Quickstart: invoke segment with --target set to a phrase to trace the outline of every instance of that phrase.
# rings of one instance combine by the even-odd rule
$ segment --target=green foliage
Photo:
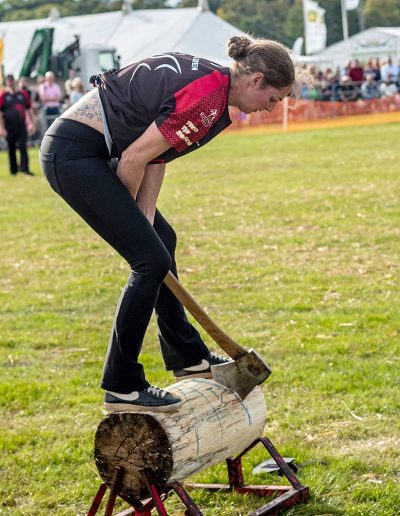
[[[1,4],[0,11],[0,19],[3,21],[17,21],[25,19],[47,18],[50,12],[51,8],[56,7],[62,16],[69,16],[85,14],[90,14],[121,9],[121,1],[113,0],[109,2],[100,2],[97,0],[52,0],[50,3],[49,0],[6,0]]]
[[[400,124],[271,134],[261,131],[224,133],[205,148],[169,164],[159,206],[178,232],[178,258],[181,280],[224,330],[247,348],[256,347],[274,371],[263,387],[267,402],[267,421],[265,431],[283,455],[297,458],[300,480],[311,488],[311,501],[288,511],[287,516],[397,516],[400,484],[398,368],[400,352],[398,307],[400,302],[399,267]],[[66,516],[86,513],[101,481],[93,459],[93,436],[103,415],[100,377],[115,305],[128,273],[128,266],[52,191],[40,173],[36,149],[30,152],[35,177],[8,176],[6,152],[0,152],[0,230],[2,237],[2,259],[0,263],[0,476],[0,513],[9,516],[28,514]],[[265,502],[257,497],[196,491],[191,493],[206,516],[245,516]],[[152,320],[141,355],[149,381],[164,387],[173,382],[171,374],[163,369],[156,328]],[[281,478],[251,475],[253,466],[268,458],[259,446],[244,461],[245,481],[255,484],[278,484]],[[194,481],[226,483],[226,470],[222,463],[195,476]],[[182,507],[172,495],[168,500],[169,515],[183,514]]]
[[[226,20],[244,31],[256,36],[275,38],[291,47],[297,37],[303,36],[303,21],[302,0],[209,0],[210,9]],[[112,0],[108,2],[102,2],[98,0],[38,0],[4,0],[0,5],[0,20],[6,21],[39,18],[47,18],[51,7],[57,7],[62,16],[97,13],[121,8],[121,0]],[[366,27],[383,26],[400,26],[400,0],[364,0],[364,10]],[[327,28],[327,45],[341,40],[343,36],[341,8],[341,0],[319,0],[319,4],[327,11],[325,17]],[[167,7],[167,0],[132,0],[133,9],[163,8]],[[347,11],[349,31],[350,35],[357,33],[360,29],[358,10]],[[198,5],[198,0],[180,0],[176,7],[194,7]]]
[[[198,4],[198,0],[181,0],[177,3],[177,7],[181,8],[190,7],[196,7]],[[216,13],[220,7],[221,3],[221,0],[208,0],[208,4],[211,11]]]
[[[400,0],[365,0],[365,14],[367,27],[378,26],[386,27],[384,26],[394,27],[400,25]]]

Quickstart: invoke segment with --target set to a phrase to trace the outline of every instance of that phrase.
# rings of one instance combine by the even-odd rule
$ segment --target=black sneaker
[[[215,365],[219,365],[227,363],[232,360],[217,354],[210,352],[202,361],[192,366],[179,370],[174,370],[173,373],[176,380],[180,380],[192,378],[212,378],[212,375],[210,366]]]
[[[134,391],[129,394],[124,394],[108,391],[105,392],[105,407],[109,412],[122,411],[127,411],[142,412],[146,411],[163,412],[173,411],[182,404],[182,400],[178,397],[173,395],[162,389],[150,385],[147,389],[140,391]]]
[[[25,175],[34,176],[34,173],[28,170],[29,171],[20,171],[25,174]]]

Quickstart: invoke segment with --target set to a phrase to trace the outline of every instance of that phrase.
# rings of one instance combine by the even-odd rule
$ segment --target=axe
[[[258,385],[268,378],[272,371],[260,356],[254,349],[247,350],[231,339],[228,335],[223,332],[179,282],[170,270],[163,281],[175,296],[207,333],[233,360],[225,364],[211,366],[211,370],[213,377],[216,382],[229,388],[237,393],[242,400]]]

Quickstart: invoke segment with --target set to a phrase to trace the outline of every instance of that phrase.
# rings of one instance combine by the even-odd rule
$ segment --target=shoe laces
[[[166,395],[167,393],[168,392],[160,388],[154,386],[150,386],[146,389],[148,393],[158,398],[164,398]]]
[[[210,351],[209,356],[212,358],[216,361],[219,362],[226,362],[230,360],[223,356]]]

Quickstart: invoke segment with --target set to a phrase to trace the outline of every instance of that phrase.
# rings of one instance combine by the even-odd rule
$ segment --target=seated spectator
[[[366,76],[366,80],[362,83],[361,88],[361,95],[363,99],[366,99],[379,98],[380,96],[379,84],[374,80],[374,76],[371,74],[367,74]]]
[[[394,80],[393,75],[389,74],[386,79],[385,81],[380,84],[380,93],[382,97],[389,97],[395,95],[398,91],[397,85]]]
[[[345,75],[341,77],[339,85],[338,93],[339,99],[337,100],[344,102],[350,101],[357,100],[358,96],[358,92],[351,80],[349,76]]]
[[[45,79],[44,83],[40,84],[38,91],[43,108],[47,127],[48,128],[52,123],[61,113],[61,106],[62,94],[60,86],[55,82],[55,76],[53,72],[49,71],[45,73]]]
[[[76,77],[71,80],[69,97],[71,105],[78,101],[85,93],[85,91],[83,83],[80,77]]]

